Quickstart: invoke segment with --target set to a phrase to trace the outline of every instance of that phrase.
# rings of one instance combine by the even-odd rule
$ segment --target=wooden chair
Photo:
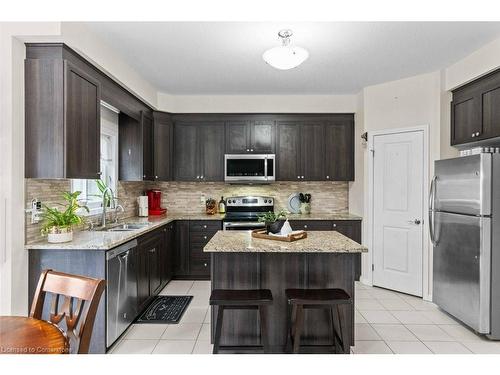
[[[33,302],[31,307],[30,316],[37,319],[42,319],[42,315],[46,293],[52,293],[49,321],[57,325],[64,330],[59,324],[64,319],[66,327],[65,331],[70,343],[70,349],[72,353],[84,354],[88,353],[96,313],[100,299],[105,287],[105,280],[56,272],[49,269],[42,272],[35,293]],[[65,297],[61,307],[60,303],[60,296]]]

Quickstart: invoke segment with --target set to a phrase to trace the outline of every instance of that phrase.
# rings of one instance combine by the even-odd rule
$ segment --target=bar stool
[[[273,303],[273,299],[271,291],[267,289],[245,290],[237,290],[215,289],[211,292],[210,301],[210,305],[218,306],[214,342],[213,353],[216,354],[221,350],[245,351],[250,350],[262,350],[263,348],[264,353],[269,353],[269,346],[267,334],[267,323],[264,307]],[[260,333],[262,346],[221,346],[220,342],[224,310],[258,310],[260,322]]]
[[[341,305],[345,305],[352,304],[352,298],[342,289],[286,289],[285,291],[288,304],[287,309],[287,326],[286,351],[289,352],[291,344],[293,345],[293,353],[299,353],[301,336],[304,323],[304,309],[326,309],[330,310],[330,316],[332,323],[334,341],[333,346],[336,353],[336,344],[338,343],[344,352],[346,351],[345,345],[342,338],[344,321]],[[334,327],[338,323],[338,330]],[[327,347],[330,345],[323,345]]]

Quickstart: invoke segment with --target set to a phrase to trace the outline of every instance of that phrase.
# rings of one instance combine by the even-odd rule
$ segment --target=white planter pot
[[[49,233],[47,234],[47,238],[49,243],[61,243],[68,242],[72,241],[73,237],[73,231],[69,230],[71,231],[67,231],[60,233]]]

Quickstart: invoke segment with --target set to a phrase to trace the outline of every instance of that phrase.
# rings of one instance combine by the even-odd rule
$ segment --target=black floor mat
[[[137,319],[136,323],[158,323],[177,324],[194,296],[157,296],[150,304],[143,314]]]

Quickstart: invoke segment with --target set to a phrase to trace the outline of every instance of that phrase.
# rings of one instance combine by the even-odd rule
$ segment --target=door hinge
[[[374,271],[374,264],[372,264],[372,271]]]

